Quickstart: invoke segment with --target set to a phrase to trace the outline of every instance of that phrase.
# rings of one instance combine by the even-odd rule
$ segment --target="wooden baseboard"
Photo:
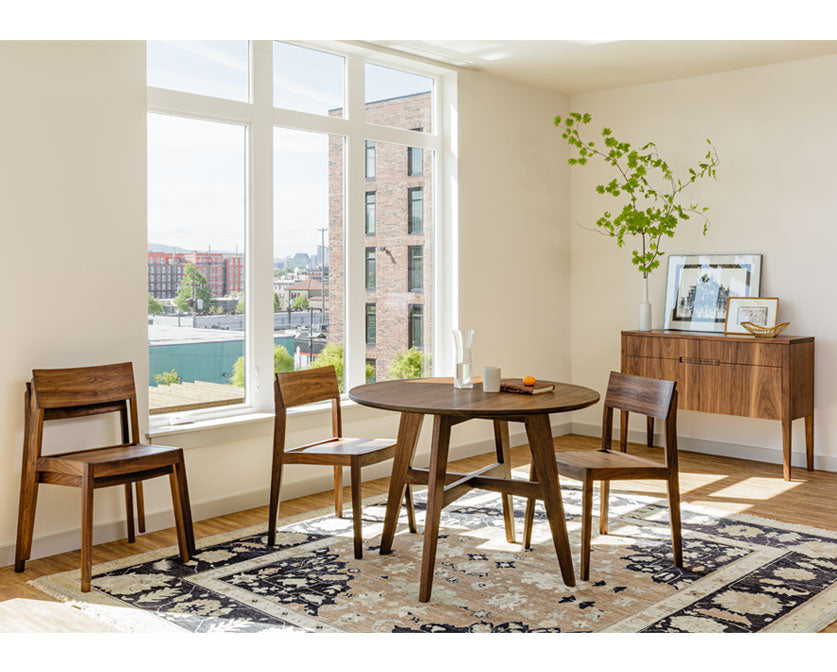
[[[705,454],[722,456],[781,465],[783,461],[782,449],[729,443],[682,436],[678,436],[678,449]],[[584,436],[601,437],[601,426],[592,424],[572,422],[572,433]],[[815,454],[814,468],[818,470],[837,472],[837,458],[831,456]],[[804,442],[797,442],[797,447],[803,448],[792,453],[792,467],[806,469],[806,455],[804,451]],[[628,430],[628,441],[646,445],[646,434],[644,430]],[[655,432],[654,445],[663,446],[663,435]],[[614,426],[614,438],[618,442],[618,426]]]

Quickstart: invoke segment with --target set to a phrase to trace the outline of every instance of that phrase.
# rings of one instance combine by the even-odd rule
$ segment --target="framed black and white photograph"
[[[776,326],[779,299],[772,297],[729,297],[724,332],[734,334],[745,334],[750,333],[740,323],[748,322],[758,327],[763,327],[767,328]]]
[[[729,297],[757,297],[760,289],[762,254],[706,254],[702,255],[669,255],[668,262],[665,318],[663,328],[674,330],[716,332],[724,332],[727,313],[727,305]]]

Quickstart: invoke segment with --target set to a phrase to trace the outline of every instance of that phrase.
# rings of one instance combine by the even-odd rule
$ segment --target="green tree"
[[[281,306],[278,294],[274,292],[273,301],[273,306],[274,312],[278,312],[281,310]]]
[[[309,368],[318,368],[328,366],[334,366],[335,372],[338,382],[339,391],[342,393],[344,389],[344,349],[342,344],[332,343],[328,343],[312,363]],[[367,381],[371,380],[375,373],[374,368],[368,362],[365,367],[365,373]]]
[[[153,315],[160,314],[164,312],[163,304],[149,293],[148,294],[148,314]]]
[[[164,372],[158,374],[154,374],[154,378],[157,385],[164,385],[179,384],[182,382],[181,378],[174,368],[170,371]]]
[[[245,310],[245,299],[243,295],[241,295],[236,305],[234,312],[237,314],[243,313]]]
[[[208,309],[212,297],[208,282],[205,276],[192,264],[187,264],[184,270],[184,274],[180,290],[174,302],[178,309],[184,312],[192,310],[197,313],[197,300],[203,300],[205,308]],[[194,305],[190,307],[189,302],[194,299]]]
[[[274,372],[289,372],[294,370],[294,361],[293,357],[283,345],[276,345],[274,349]],[[245,381],[244,360],[244,356],[240,356],[233,365],[233,374],[231,378],[231,384],[236,386],[243,387]]]
[[[396,354],[395,358],[389,368],[389,373],[392,378],[399,379],[417,378],[422,377],[425,373],[430,371],[431,361],[430,355],[425,355],[414,347]]]
[[[292,305],[292,309],[295,311],[303,310],[307,310],[310,304],[307,296],[303,294],[298,294],[294,299]]]

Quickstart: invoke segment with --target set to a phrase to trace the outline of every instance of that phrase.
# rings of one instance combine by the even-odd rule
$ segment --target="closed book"
[[[548,383],[536,382],[534,386],[524,385],[521,378],[507,378],[501,380],[500,388],[501,392],[508,392],[522,394],[539,394],[554,391],[554,384]]]

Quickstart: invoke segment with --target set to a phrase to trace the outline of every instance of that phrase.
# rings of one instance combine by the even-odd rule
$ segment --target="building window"
[[[423,246],[408,246],[408,291],[413,292],[421,292],[423,285]]]
[[[376,251],[374,247],[366,247],[365,268],[365,287],[367,291],[374,291],[376,283]]]
[[[366,365],[366,382],[369,383],[376,382],[376,359],[367,358],[365,361]]]
[[[376,143],[372,141],[366,141],[365,166],[365,175],[366,179],[374,179],[376,175]]]
[[[423,148],[408,147],[408,176],[419,176],[423,174]]]
[[[421,234],[423,231],[423,187],[408,188],[408,234]]]
[[[366,315],[365,319],[366,333],[366,345],[369,346],[375,345],[376,341],[376,306],[373,302],[372,304],[366,304]]]
[[[412,348],[423,349],[423,306],[414,304],[409,306],[409,340],[408,347]]]
[[[376,192],[366,192],[365,228],[366,235],[375,235],[376,229]]]

